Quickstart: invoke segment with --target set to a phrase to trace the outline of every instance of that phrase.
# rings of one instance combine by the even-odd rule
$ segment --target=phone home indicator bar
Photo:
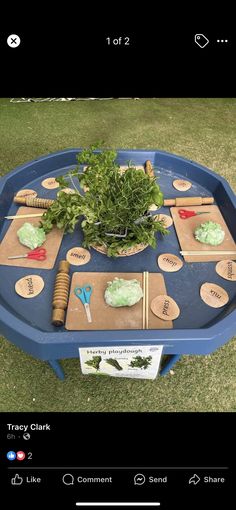
[[[76,506],[81,507],[103,507],[103,506],[107,507],[111,506],[116,507],[120,507],[124,506],[129,507],[151,507],[160,506],[160,502],[78,502],[77,501]]]

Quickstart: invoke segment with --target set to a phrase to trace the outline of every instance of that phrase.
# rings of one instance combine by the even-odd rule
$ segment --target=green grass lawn
[[[70,147],[83,147],[104,139],[106,147],[119,148],[136,148],[165,150],[194,160],[218,172],[228,180],[232,188],[236,191],[236,99],[163,99],[154,99],[41,103],[10,103],[8,99],[0,99],[0,171],[2,176],[18,165],[42,155]],[[64,382],[59,381],[47,364],[36,360],[2,338],[0,344],[0,411],[122,411],[163,411],[236,411],[236,343],[234,339],[210,356],[183,356],[174,368],[172,373],[152,381],[113,378],[81,375],[79,359],[62,360],[62,365],[67,376]]]

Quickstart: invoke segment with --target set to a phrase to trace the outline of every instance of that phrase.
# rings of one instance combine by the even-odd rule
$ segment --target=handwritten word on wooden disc
[[[75,189],[69,188],[64,188],[60,190],[57,194],[57,196],[62,192],[68,194],[72,194],[76,193]]]
[[[151,309],[154,314],[158,317],[163,320],[172,320],[176,319],[179,315],[180,314],[180,310],[177,304],[170,296],[166,295],[160,295],[153,299],[151,303]]]
[[[236,281],[236,262],[235,262],[231,260],[223,260],[217,263],[215,268],[218,275],[219,275],[223,278],[230,281]]]
[[[33,198],[37,197],[37,192],[32,189],[23,189],[19,191],[18,191],[16,195],[16,197],[22,197],[24,198],[29,197]]]
[[[185,191],[189,190],[192,186],[191,182],[185,180],[179,179],[177,179],[173,181],[173,187],[179,191]]]
[[[164,214],[159,214],[154,216],[156,222],[157,221],[162,221],[163,224],[165,228],[171,227],[170,226],[174,223],[173,222],[172,218],[168,215]]]
[[[200,291],[200,295],[202,299],[207,305],[212,307],[214,308],[218,308],[223,306],[229,301],[229,297],[227,292],[221,287],[213,283],[210,283],[206,282],[201,286]]]
[[[56,178],[52,177],[50,178],[44,179],[41,183],[42,186],[47,189],[55,189],[59,187],[60,186],[58,182],[57,183]]]
[[[29,275],[22,278],[15,283],[15,290],[17,294],[24,298],[31,298],[35,297],[40,294],[44,287],[44,281],[41,276],[35,275]]]
[[[179,270],[183,267],[183,261],[179,259],[176,255],[168,253],[165,253],[158,256],[157,260],[158,266],[159,266],[161,270],[168,272],[175,272]]]
[[[71,248],[67,253],[66,258],[69,263],[76,266],[83,265],[89,262],[91,257],[91,255],[89,251],[81,247],[73,247],[75,248]]]

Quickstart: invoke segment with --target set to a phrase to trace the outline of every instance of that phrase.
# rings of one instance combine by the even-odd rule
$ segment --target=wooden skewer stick
[[[18,219],[22,219],[36,217],[42,217],[44,213],[34,213],[36,214],[31,214],[19,215],[7,216],[3,218],[6,219],[10,219],[8,220]]]
[[[149,327],[149,295],[149,274],[150,273],[146,272],[146,299],[145,303],[146,307],[145,315],[146,319],[146,329],[150,328]]]
[[[214,250],[210,251],[201,250],[203,251],[180,251],[180,254],[183,255],[194,255],[198,256],[213,255],[236,255],[236,251],[218,250]]]
[[[145,276],[145,272],[143,272],[142,286],[143,288],[143,301],[142,318],[142,328],[145,329],[145,325],[146,321],[145,319],[146,303],[146,287]]]

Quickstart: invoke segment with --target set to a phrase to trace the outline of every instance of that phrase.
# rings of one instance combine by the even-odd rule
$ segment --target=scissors
[[[28,258],[31,259],[42,261],[46,259],[46,249],[42,248],[37,248],[23,255],[11,256],[7,258],[9,259]]]
[[[181,219],[187,219],[191,217],[203,214],[207,214],[211,212],[210,211],[198,212],[193,211],[189,210],[181,209],[177,211]]]
[[[74,294],[80,299],[83,304],[85,309],[88,322],[92,322],[90,307],[89,302],[90,304],[90,297],[92,293],[92,286],[89,284],[85,284],[84,287],[75,287],[74,290]]]

